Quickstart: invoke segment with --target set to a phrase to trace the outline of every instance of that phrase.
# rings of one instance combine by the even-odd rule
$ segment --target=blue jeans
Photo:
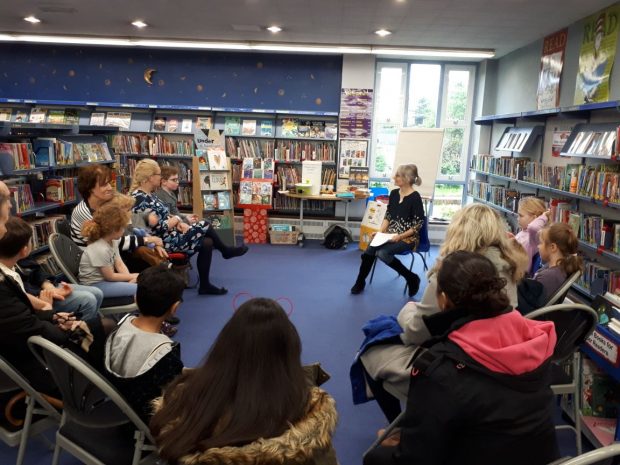
[[[383,262],[389,266],[393,261],[395,256],[404,252],[411,250],[411,245],[403,241],[395,242],[388,242],[378,247],[373,247],[369,246],[364,253],[364,254],[377,257]]]
[[[91,285],[101,290],[105,298],[118,297],[135,296],[137,289],[137,284],[135,283],[122,282],[106,281],[100,281]]]
[[[95,287],[75,284],[71,284],[72,292],[64,301],[55,300],[53,306],[53,312],[74,312],[79,311],[82,315],[81,319],[87,321],[98,318],[98,309],[100,308],[104,295],[102,291]]]

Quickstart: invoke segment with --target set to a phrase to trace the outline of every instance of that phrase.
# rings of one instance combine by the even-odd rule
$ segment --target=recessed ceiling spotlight
[[[277,33],[282,31],[282,28],[274,25],[266,28],[267,30],[273,33]]]
[[[141,28],[147,27],[147,23],[146,23],[141,20],[136,20],[131,23],[134,27]]]
[[[376,34],[382,37],[385,37],[392,34],[392,32],[388,30],[384,29],[380,29],[376,31],[375,30],[375,35]]]
[[[39,23],[42,21],[34,16],[31,15],[24,18],[23,18],[24,20],[33,24]]]

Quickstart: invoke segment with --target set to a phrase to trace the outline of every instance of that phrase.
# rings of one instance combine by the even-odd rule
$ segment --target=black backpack
[[[323,243],[324,246],[329,249],[340,249],[346,246],[350,238],[348,231],[344,228],[340,226],[336,225],[332,225],[325,231],[325,235]]]

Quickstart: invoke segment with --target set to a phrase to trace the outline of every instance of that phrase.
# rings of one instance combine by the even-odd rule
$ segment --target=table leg
[[[350,200],[346,200],[345,203],[344,207],[345,209],[345,223],[344,225],[347,230],[348,228],[348,207],[351,201]]]
[[[301,198],[303,199],[300,199],[300,231],[303,235],[303,221],[304,203],[305,199]]]

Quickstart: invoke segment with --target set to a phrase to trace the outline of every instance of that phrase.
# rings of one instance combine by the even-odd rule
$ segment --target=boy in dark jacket
[[[105,366],[109,379],[119,390],[134,409],[147,423],[151,415],[151,401],[162,394],[162,388],[183,371],[183,364],[180,357],[180,345],[160,332],[164,321],[174,315],[181,302],[185,283],[178,273],[162,265],[145,269],[138,277],[137,284],[136,302],[139,309],[139,316],[129,315],[122,320],[106,342],[105,353]]]
[[[437,465],[545,465],[559,457],[552,418],[552,393],[550,389],[549,365],[556,341],[554,323],[526,320],[518,311],[510,309],[509,301],[503,289],[505,282],[498,275],[492,262],[480,255],[463,251],[450,254],[444,260],[438,275],[438,302],[443,312],[425,318],[425,323],[435,338],[429,341],[430,349],[421,349],[412,364],[411,380],[405,415],[400,424],[400,439],[397,446],[375,448],[364,460],[364,465],[393,464]]]

